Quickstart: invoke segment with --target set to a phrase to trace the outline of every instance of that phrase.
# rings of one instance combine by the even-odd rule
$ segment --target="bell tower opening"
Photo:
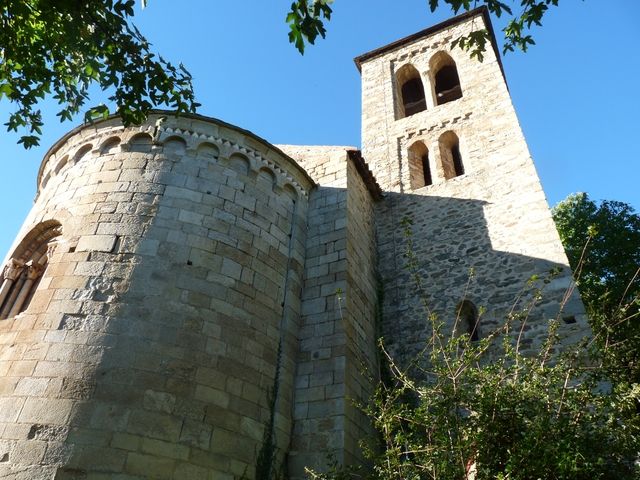
[[[462,92],[456,64],[449,54],[443,52],[437,52],[431,59],[429,63],[431,72],[433,72],[434,83],[433,88],[435,105],[441,105],[458,99],[462,97]]]
[[[433,184],[429,160],[429,152],[423,141],[418,141],[409,147],[408,152],[408,161],[410,177],[410,182],[412,190]]]
[[[396,83],[399,89],[399,103],[397,111],[397,119],[407,117],[426,110],[426,101],[424,87],[418,70],[412,64],[407,64],[400,68],[396,74]]]
[[[445,179],[448,180],[465,174],[465,170],[460,151],[460,144],[458,136],[453,131],[447,131],[439,137],[441,167]]]

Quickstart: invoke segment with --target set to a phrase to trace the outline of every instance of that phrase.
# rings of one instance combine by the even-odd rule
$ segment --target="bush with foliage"
[[[329,473],[308,472],[314,480],[339,480],[361,478],[384,480],[478,480],[482,479],[517,480],[628,480],[640,478],[640,466],[637,461],[640,450],[640,417],[635,409],[640,397],[640,385],[627,382],[610,382],[606,365],[606,352],[601,344],[584,342],[569,349],[559,345],[559,319],[550,322],[546,340],[535,355],[521,353],[520,347],[530,310],[541,296],[544,279],[532,279],[530,297],[534,300],[521,309],[514,310],[501,329],[478,341],[472,341],[469,334],[457,335],[455,324],[452,331],[434,314],[425,314],[432,333],[420,355],[409,365],[401,366],[387,353],[382,340],[380,346],[387,368],[386,380],[380,383],[371,402],[363,407],[379,434],[377,441],[363,446],[365,455],[370,462],[367,468],[335,469]],[[408,264],[421,291],[421,286],[413,253],[408,251]]]
[[[380,384],[373,400],[365,409],[380,435],[380,444],[366,446],[365,453],[372,464],[372,470],[366,473],[355,471],[310,475],[316,479],[335,479],[342,478],[459,480],[464,479],[510,479],[517,480],[558,479],[638,479],[640,470],[634,460],[638,454],[640,435],[640,421],[634,405],[640,397],[639,386],[618,385],[611,389],[602,375],[603,370],[573,350],[558,356],[552,354],[557,341],[557,322],[551,323],[548,340],[535,358],[522,356],[507,329],[479,342],[471,342],[467,334],[459,337],[445,335],[442,324],[432,317],[434,332],[425,351],[429,357],[429,367],[422,371],[425,379],[418,381],[387,356],[391,380]],[[501,339],[501,355],[490,355],[494,361],[487,362],[489,346]]]

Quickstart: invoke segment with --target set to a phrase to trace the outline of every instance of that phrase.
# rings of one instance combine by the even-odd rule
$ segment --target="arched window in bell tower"
[[[44,222],[35,227],[23,240],[4,267],[0,275],[0,320],[16,316],[27,308],[39,284],[53,250],[54,239],[61,234],[61,224],[53,220]]]
[[[441,105],[458,99],[462,97],[462,93],[457,68],[454,60],[446,52],[437,52],[431,59],[429,64],[433,77],[433,81],[434,101],[435,105]]]
[[[444,176],[447,180],[464,174],[465,172],[464,166],[461,155],[458,136],[453,131],[449,131],[442,134],[439,139],[441,165]]]
[[[426,110],[426,102],[423,84],[419,73],[415,67],[410,64],[406,64],[397,71],[396,76],[396,83],[398,90],[398,95],[399,99],[397,111],[397,119],[407,117],[422,111]]]
[[[408,164],[410,176],[410,180],[411,190],[416,189],[433,184],[429,160],[429,152],[423,141],[417,141],[408,148]]]

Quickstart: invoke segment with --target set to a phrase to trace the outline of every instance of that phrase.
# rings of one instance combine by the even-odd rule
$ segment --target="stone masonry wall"
[[[481,12],[447,27],[396,46],[362,62],[363,136],[363,154],[384,190],[388,192],[376,211],[380,269],[384,293],[383,332],[396,355],[407,359],[420,350],[427,331],[426,313],[418,301],[413,283],[405,269],[403,256],[407,247],[400,222],[404,217],[412,219],[413,242],[431,308],[442,318],[453,324],[460,301],[467,299],[486,312],[481,316],[480,335],[485,334],[504,323],[517,296],[533,275],[548,276],[551,269],[560,268],[562,272],[545,286],[543,300],[537,304],[526,328],[525,347],[534,348],[546,334],[547,319],[560,317],[566,320],[561,330],[568,342],[587,332],[584,310],[571,279],[571,273],[511,102],[500,65],[491,46],[487,46],[483,63],[470,58],[467,52],[449,48],[452,40],[484,25]],[[426,95],[427,110],[397,120],[398,87],[394,73],[407,64],[415,66],[421,77]],[[463,97],[440,106],[435,103],[432,61],[444,51],[455,61]],[[412,189],[408,150],[418,140],[427,147],[433,185]],[[458,139],[465,174],[446,180],[444,170],[444,154],[439,141],[445,132],[453,132]],[[562,313],[557,312],[568,290],[569,294]]]
[[[36,293],[25,312],[0,322],[0,477],[18,479],[195,479],[253,478],[255,463],[270,416],[269,392],[273,392],[278,371],[279,385],[275,414],[275,437],[282,462],[292,428],[293,390],[305,248],[307,198],[313,182],[284,154],[251,134],[219,122],[198,117],[170,118],[154,114],[142,128],[123,129],[114,119],[74,131],[50,151],[41,170],[39,196],[15,244],[39,223],[53,218],[62,224],[62,234]]]
[[[304,465],[322,470],[327,464],[329,454],[342,463],[352,463],[362,458],[358,442],[370,429],[368,422],[354,405],[354,401],[366,401],[377,377],[375,350],[375,323],[376,293],[373,205],[370,195],[347,153],[348,147],[311,147],[279,146],[304,167],[319,185],[310,195],[305,277],[302,301],[302,327],[300,333],[300,350],[296,381],[295,406],[295,425],[289,464],[291,478],[304,478]]]
[[[351,427],[345,431],[346,450],[350,456],[345,460],[348,465],[363,461],[360,442],[375,435],[369,420],[355,403],[365,403],[369,400],[379,379],[377,352],[377,342],[379,335],[378,282],[377,271],[378,259],[375,232],[374,204],[371,195],[352,161],[349,161],[347,168],[348,179],[347,200],[347,288],[346,303],[349,322],[346,326],[348,370],[346,378],[347,418]]]

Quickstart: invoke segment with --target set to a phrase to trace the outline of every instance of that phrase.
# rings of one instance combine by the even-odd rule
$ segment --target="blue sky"
[[[160,53],[172,62],[183,62],[193,74],[201,114],[216,117],[251,131],[273,143],[360,146],[360,78],[352,58],[427,27],[452,15],[444,8],[432,15],[428,10],[426,0],[335,0],[333,20],[328,24],[328,36],[300,56],[288,42],[284,20],[290,1],[189,0],[185,1],[151,0],[146,10],[137,10],[136,23]],[[537,44],[527,53],[507,54],[503,61],[514,105],[551,206],[572,192],[585,191],[593,198],[625,201],[640,210],[640,91],[640,56],[636,47],[640,31],[640,12],[636,0],[566,1],[551,10],[543,26],[534,31]],[[27,151],[16,145],[17,134],[0,133],[2,168],[0,176],[0,203],[2,223],[0,230],[0,257],[4,257],[32,203],[35,193],[35,176],[43,155],[51,144],[80,122],[59,124],[54,103],[44,103],[45,130],[40,147]],[[4,122],[12,106],[0,103],[0,115]],[[498,36],[505,20],[494,19]],[[93,102],[103,101],[98,91]]]

